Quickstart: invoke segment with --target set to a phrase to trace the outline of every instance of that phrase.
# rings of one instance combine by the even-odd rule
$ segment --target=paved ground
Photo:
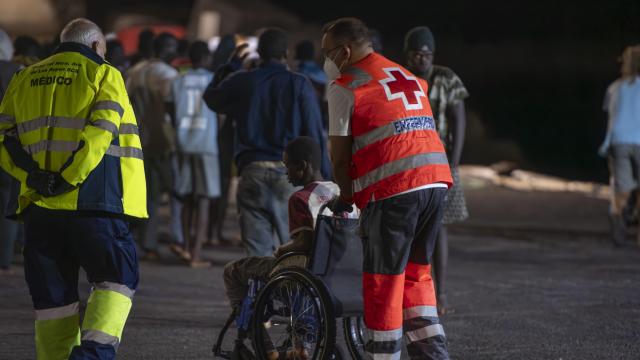
[[[573,195],[527,194],[509,190],[484,188],[468,190],[471,211],[475,220],[455,230],[451,243],[450,298],[454,312],[444,318],[452,359],[640,359],[640,251],[633,249],[614,249],[602,240],[607,223],[602,217],[606,210],[606,203]],[[210,269],[189,269],[171,261],[163,264],[143,263],[142,280],[119,354],[121,359],[211,359],[210,350],[216,331],[229,313],[222,292],[221,275],[223,263],[243,255],[238,249],[219,248],[206,251],[216,265]],[[34,359],[31,302],[20,272],[13,275],[2,277],[0,295],[0,359]],[[488,226],[482,226],[482,217],[495,222]],[[84,299],[89,287],[84,284],[82,290]]]

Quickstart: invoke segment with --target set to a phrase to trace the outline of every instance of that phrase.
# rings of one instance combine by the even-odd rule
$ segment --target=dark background
[[[429,25],[436,37],[436,63],[451,67],[462,79],[472,96],[467,101],[470,129],[475,121],[483,125],[490,140],[515,142],[518,147],[505,147],[500,154],[484,156],[482,146],[467,146],[462,162],[487,163],[502,159],[517,159],[520,167],[574,179],[607,181],[606,163],[596,152],[606,129],[606,117],[602,110],[602,100],[606,88],[619,74],[618,57],[627,45],[640,43],[640,0],[604,1],[500,1],[496,0],[474,1],[452,0],[444,1],[368,1],[327,0],[319,1],[269,0],[274,4],[297,14],[306,22],[323,23],[342,16],[357,16],[382,33],[385,55],[399,62],[403,62],[402,46],[404,34],[415,25]],[[187,22],[191,1],[118,1],[109,1],[111,10],[114,6],[151,10],[178,23]],[[104,20],[104,3],[89,1],[87,14],[99,23]],[[233,1],[238,6],[250,11],[254,1]]]

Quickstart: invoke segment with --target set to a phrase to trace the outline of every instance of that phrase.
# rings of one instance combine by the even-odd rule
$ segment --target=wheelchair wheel
[[[368,336],[362,315],[357,317],[347,317],[343,318],[344,337],[351,356],[354,360],[362,360],[367,359],[366,355],[365,346],[368,340]]]
[[[251,340],[258,359],[268,359],[267,354],[275,351],[285,355],[284,358],[305,360],[310,359],[318,360],[333,359],[336,336],[336,324],[331,299],[324,285],[306,270],[301,268],[285,268],[272,275],[271,279],[261,291],[258,297],[252,322],[253,335]]]

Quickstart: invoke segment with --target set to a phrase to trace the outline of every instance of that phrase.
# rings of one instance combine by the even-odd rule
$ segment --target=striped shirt
[[[338,185],[332,182],[314,182],[307,185],[302,189],[292,194],[289,200],[289,221],[290,235],[292,236],[297,233],[304,230],[313,231],[315,227],[316,220],[321,207],[333,198],[338,196],[340,192]],[[332,215],[331,211],[326,207],[322,214],[328,216]]]
[[[426,80],[428,84],[428,91],[429,99],[438,132],[443,143],[449,153],[452,141],[451,126],[446,116],[446,111],[448,107],[456,104],[469,96],[468,92],[461,80],[450,68],[438,65],[434,65]]]

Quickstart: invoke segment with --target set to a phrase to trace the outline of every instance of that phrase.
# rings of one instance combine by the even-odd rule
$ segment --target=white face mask
[[[339,68],[335,63],[334,61],[329,58],[325,58],[325,61],[323,67],[324,72],[326,73],[330,81],[332,81],[338,78],[341,74],[341,72]]]

